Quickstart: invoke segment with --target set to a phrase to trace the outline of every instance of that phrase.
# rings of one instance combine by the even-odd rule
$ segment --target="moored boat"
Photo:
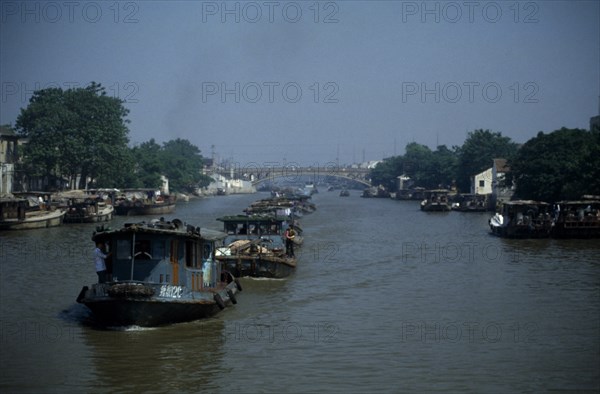
[[[553,220],[550,213],[551,209],[550,203],[527,200],[508,201],[502,205],[502,209],[500,213],[496,213],[489,221],[489,223],[492,234],[508,238],[546,238],[550,237],[553,225]]]
[[[420,210],[428,212],[445,212],[450,211],[451,207],[448,195],[448,190],[444,189],[440,189],[436,190],[430,190],[426,192],[426,199],[420,202]]]
[[[64,223],[92,223],[103,222],[112,220],[114,212],[114,207],[110,204],[96,196],[90,195],[81,195],[77,196],[70,196],[67,201],[66,212],[64,219]]]
[[[110,256],[107,260],[108,279],[106,283],[97,283],[89,287],[84,285],[76,301],[84,304],[91,310],[98,321],[105,325],[120,326],[154,326],[196,320],[214,315],[227,306],[237,302],[235,294],[241,290],[240,283],[214,258],[216,244],[222,240],[225,234],[192,226],[176,219],[170,222],[161,220],[125,224],[123,228],[116,230],[100,230],[91,237],[96,242],[101,241],[107,246]]]
[[[484,212],[488,210],[488,202],[487,195],[471,194],[462,194],[457,197],[457,201],[452,204],[452,209],[457,211],[466,212]]]
[[[350,192],[346,189],[343,189],[340,193],[340,197],[346,197],[350,196]]]
[[[0,230],[22,230],[42,228],[53,227],[61,225],[65,214],[65,210],[58,208],[48,206],[43,209],[31,209],[28,199],[11,199],[0,199]]]
[[[163,215],[175,212],[176,200],[175,196],[160,193],[160,191],[152,189],[131,189],[129,190],[123,190],[124,194],[119,197],[115,203],[115,211],[117,215]]]
[[[381,186],[375,187],[371,187],[364,189],[362,194],[361,197],[368,198],[390,198],[390,192],[386,190],[383,186],[379,185]]]
[[[580,201],[563,201],[555,204],[554,209],[555,222],[550,235],[554,238],[600,238],[600,200],[582,200]]]

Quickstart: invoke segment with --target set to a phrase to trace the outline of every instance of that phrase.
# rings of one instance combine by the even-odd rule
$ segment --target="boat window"
[[[196,268],[198,264],[197,263],[197,249],[196,242],[192,241],[187,241],[186,244],[186,266]]]
[[[129,240],[117,240],[117,244],[116,257],[118,259],[130,259],[131,257],[131,241]]]
[[[185,266],[193,268],[199,268],[202,266],[202,262],[200,261],[200,257],[199,253],[200,249],[200,245],[196,242],[192,241],[187,241],[186,245]]]

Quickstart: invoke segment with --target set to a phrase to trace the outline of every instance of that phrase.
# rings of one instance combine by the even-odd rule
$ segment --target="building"
[[[492,194],[492,168],[489,168],[484,171],[471,177],[471,188],[470,193],[472,194],[485,195]]]
[[[14,182],[15,166],[18,160],[17,147],[19,138],[11,128],[6,126],[0,126],[0,195],[7,195],[12,193],[14,189],[13,186]]]
[[[505,176],[511,170],[507,164],[507,160],[502,158],[493,159],[492,174],[492,202],[495,206],[505,201],[510,201],[514,193],[515,188],[514,183],[510,186],[505,186]]]

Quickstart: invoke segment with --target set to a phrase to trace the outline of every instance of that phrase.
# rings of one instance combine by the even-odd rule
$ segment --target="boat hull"
[[[159,215],[173,213],[175,210],[176,203],[170,204],[158,204],[139,206],[116,206],[116,214],[119,215],[135,216],[142,215]]]
[[[490,225],[491,230],[492,234],[498,236],[506,238],[519,238],[523,239],[530,238],[549,238],[551,233],[551,228],[549,225],[547,226],[536,228],[532,228],[528,226],[496,226]]]
[[[112,220],[114,212],[114,208],[110,207],[112,208],[108,209],[100,210],[97,214],[79,215],[70,215],[67,213],[64,218],[64,223],[95,223],[104,222]]]
[[[254,256],[256,257],[246,256],[218,256],[217,259],[223,263],[226,270],[236,277],[274,278],[279,279],[290,276],[295,270],[296,266],[296,260],[292,258],[281,258],[275,257],[269,258]]]
[[[573,239],[577,239],[600,238],[600,222],[596,221],[597,222],[583,223],[576,223],[560,222],[555,225],[552,230],[551,236],[554,238]]]
[[[0,230],[23,230],[43,228],[54,227],[61,225],[63,222],[65,211],[58,210],[42,215],[37,214],[39,211],[32,215],[28,215],[24,220],[12,219],[8,219],[0,222]]]
[[[447,204],[428,204],[424,205],[421,205],[421,210],[427,212],[446,212],[450,211],[451,207]]]
[[[208,290],[190,293],[181,290],[185,289],[175,286],[166,286],[170,289],[168,296],[162,297],[163,293],[157,290],[153,295],[149,296],[137,294],[111,294],[109,289],[119,284],[114,283],[93,285],[91,290],[84,286],[77,301],[87,306],[92,312],[98,323],[109,326],[134,326],[151,327],[197,320],[214,316],[224,308],[237,302],[234,297],[238,290],[236,282],[231,283],[217,291]],[[222,305],[214,298],[216,293],[220,298]],[[182,289],[175,292],[171,289]],[[154,285],[146,288],[158,287]]]

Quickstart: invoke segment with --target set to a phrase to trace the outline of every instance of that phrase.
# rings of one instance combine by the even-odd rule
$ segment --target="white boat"
[[[61,225],[66,211],[62,209],[40,210],[28,210],[29,205],[27,199],[2,199],[0,202],[0,230],[20,230],[53,227]]]

